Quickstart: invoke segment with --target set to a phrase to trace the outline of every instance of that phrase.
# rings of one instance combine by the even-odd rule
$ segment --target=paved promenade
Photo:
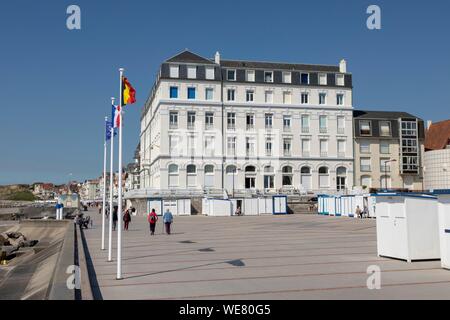
[[[116,262],[107,263],[107,251],[100,251],[101,219],[98,214],[91,212],[96,224],[94,228],[85,232],[96,275],[96,280],[103,299],[450,299],[450,271],[441,269],[439,261],[409,263],[377,257],[376,248],[375,221],[305,215],[245,217],[175,217],[174,234],[170,236],[163,235],[161,222],[157,227],[157,235],[150,237],[146,220],[142,217],[134,217],[128,232],[124,232],[123,253],[123,280],[115,280]],[[367,278],[366,269],[372,265],[378,265],[381,269],[381,290],[368,290],[366,284]],[[117,241],[114,233],[114,249]]]

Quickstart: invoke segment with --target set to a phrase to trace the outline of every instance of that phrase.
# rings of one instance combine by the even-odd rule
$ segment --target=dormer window
[[[230,81],[236,81],[236,70],[232,69],[228,69],[230,70],[227,70],[227,80]]]
[[[273,72],[271,71],[265,71],[264,74],[264,81],[270,83],[274,82],[273,81]]]
[[[283,83],[289,84],[293,81],[292,80],[291,72],[283,72],[282,77]]]
[[[327,85],[327,75],[325,74],[319,74],[319,85]]]
[[[205,76],[207,80],[214,80],[215,78],[215,68],[213,67],[206,67]]]
[[[344,86],[344,75],[342,74],[337,74],[336,77],[336,85],[339,86]]]
[[[301,84],[305,85],[309,84],[309,74],[307,73],[302,73],[301,76]]]
[[[197,67],[195,66],[188,66],[187,69],[187,75],[188,79],[196,79],[197,75]]]
[[[255,71],[253,70],[247,70],[246,73],[246,81],[249,82],[254,82],[255,80]]]
[[[170,68],[170,78],[179,78],[179,66],[177,65],[171,65]]]

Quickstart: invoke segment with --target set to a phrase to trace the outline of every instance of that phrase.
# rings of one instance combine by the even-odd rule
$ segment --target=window
[[[230,156],[235,156],[236,154],[236,137],[228,137],[227,140],[227,154]]]
[[[213,100],[214,98],[214,90],[211,88],[206,88],[205,91],[205,100]]]
[[[309,157],[310,155],[310,139],[302,139],[302,156],[305,157]]]
[[[328,140],[324,139],[320,139],[320,156],[323,157],[327,157],[328,155]]]
[[[290,91],[286,91],[284,92],[283,93],[283,103],[286,104],[291,104],[292,101],[291,97],[292,95]]]
[[[370,152],[370,143],[368,142],[360,142],[360,153],[365,154],[371,153]]]
[[[264,188],[267,189],[273,189],[274,187],[274,168],[270,166],[266,166],[264,169]]]
[[[214,185],[214,166],[212,165],[206,165],[204,168],[204,183],[205,187],[213,187]]]
[[[206,129],[210,129],[213,128],[214,124],[214,113],[210,112],[206,112],[205,115],[205,127]]]
[[[283,141],[283,148],[284,156],[291,156],[291,148],[292,140],[289,138],[284,138]]]
[[[265,125],[266,129],[271,129],[273,124],[273,114],[265,114]]]
[[[329,171],[327,167],[320,167],[319,170],[319,188],[328,188],[330,184],[329,183]]]
[[[264,81],[269,83],[273,82],[273,72],[271,71],[265,71],[264,74]]]
[[[293,186],[293,170],[291,166],[286,166],[282,168],[282,186],[285,187],[289,187]]]
[[[290,131],[291,129],[291,116],[283,116],[283,127],[284,131]]]
[[[380,121],[380,135],[383,136],[391,136],[391,132],[390,123],[389,121]]]
[[[236,70],[227,70],[227,80],[230,81],[236,81]]]
[[[168,166],[169,183],[169,187],[177,187],[179,183],[178,180],[179,176],[179,172],[178,167],[176,164],[172,164]]]
[[[310,190],[312,189],[311,172],[311,168],[306,166],[301,168],[301,186],[302,186],[304,190]]]
[[[325,105],[326,103],[326,93],[319,93],[319,104],[321,105]]]
[[[338,140],[337,143],[338,157],[342,158],[345,157],[346,149],[346,141],[344,140]]]
[[[196,79],[197,73],[197,67],[195,66],[188,66],[187,69],[187,75],[188,79]]]
[[[309,133],[310,124],[309,123],[309,116],[307,115],[302,115],[301,118],[301,123],[302,133]]]
[[[179,148],[178,150],[179,144],[179,137],[177,136],[169,136],[169,151],[171,155],[178,155],[179,153]]]
[[[194,129],[195,125],[195,123],[196,113],[194,112],[188,112],[187,115],[187,128],[190,129]]]
[[[415,139],[402,139],[402,149],[403,153],[417,153],[418,151],[417,144],[417,140]]]
[[[253,102],[254,100],[254,91],[252,90],[247,90],[246,93],[246,101],[249,102]]]
[[[301,93],[301,104],[308,104],[309,102],[309,94],[307,93]]]
[[[402,166],[404,171],[412,171],[414,172],[418,170],[418,157],[416,156],[404,156],[403,159]]]
[[[327,75],[325,74],[319,74],[319,85],[327,85]]]
[[[323,115],[322,115],[320,116],[319,117],[319,125],[320,133],[327,133],[327,116]]]
[[[342,74],[337,74],[336,77],[336,85],[339,86],[344,86],[344,75]]]
[[[390,144],[387,142],[380,142],[380,153],[383,154],[390,154]]]
[[[282,77],[282,79],[283,83],[287,83],[287,84],[291,83],[292,79],[291,72],[283,72]]]
[[[174,86],[171,86],[170,89],[170,98],[173,99],[177,99],[178,97],[178,87]]]
[[[249,166],[245,168],[245,188],[248,189],[254,189],[256,186],[256,168],[253,166]]]
[[[187,181],[187,186],[190,187],[196,187],[197,185],[197,170],[196,166],[191,164],[186,167]]]
[[[196,139],[194,135],[189,135],[188,138],[188,154],[192,156],[196,155],[195,154],[196,148]]]
[[[253,70],[247,70],[246,73],[246,81],[250,82],[254,82],[255,80],[255,71]]]
[[[404,135],[411,136],[416,136],[417,134],[417,125],[415,121],[402,121],[401,126],[402,124],[402,136],[406,136]]]
[[[273,91],[265,91],[265,103],[273,103]]]
[[[171,65],[170,68],[170,78],[179,78],[179,66],[177,65]]]
[[[268,137],[267,139],[266,137],[265,148],[265,152],[266,156],[272,156],[272,138]]]
[[[174,129],[178,128],[178,112],[174,111],[170,111],[169,116],[169,127],[170,129]]]
[[[246,126],[247,130],[252,130],[254,129],[255,115],[253,114],[247,114],[246,117]]]
[[[360,129],[360,133],[361,135],[370,136],[372,134],[371,129],[371,121],[364,120],[360,120],[362,121],[359,121]]]
[[[196,88],[192,87],[189,87],[188,90],[188,99],[195,99],[196,97]]]
[[[364,189],[364,187],[369,188],[373,187],[372,186],[372,181],[371,177],[367,175],[363,175],[362,177],[361,175],[361,185]]]
[[[344,95],[342,94],[338,94],[336,95],[337,101],[338,102],[336,102],[338,106],[340,106],[344,105]]]
[[[235,90],[233,89],[228,89],[227,92],[227,100],[230,101],[234,101],[235,99]]]
[[[301,84],[309,84],[309,74],[307,73],[302,73],[301,76]]]
[[[338,134],[344,134],[345,132],[345,117],[343,116],[337,116],[337,124]]]
[[[247,157],[254,156],[255,154],[255,139],[251,137],[246,137],[246,155]]]
[[[380,172],[390,172],[391,170],[390,163],[390,158],[380,158]]]
[[[207,80],[214,80],[215,78],[215,68],[213,67],[206,67],[205,76]]]
[[[371,170],[371,159],[369,158],[360,158],[360,170],[363,172],[370,172]]]
[[[236,114],[234,113],[228,113],[227,116],[227,128],[230,129],[235,129],[236,119]]]
[[[204,147],[205,145],[205,154],[209,156],[213,156],[214,155],[215,147],[215,137],[211,136],[206,136],[204,142],[205,142]]]

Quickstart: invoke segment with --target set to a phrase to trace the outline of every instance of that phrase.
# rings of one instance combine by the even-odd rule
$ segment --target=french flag
[[[115,128],[119,128],[120,126],[120,106],[116,106],[112,105],[112,111],[113,127]]]

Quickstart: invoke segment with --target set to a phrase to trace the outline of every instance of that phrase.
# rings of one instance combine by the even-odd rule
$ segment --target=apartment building
[[[441,122],[431,123],[431,121],[428,125],[425,144],[424,167],[424,189],[429,190],[450,189],[450,120],[440,121]]]
[[[348,73],[345,59],[335,66],[234,60],[223,60],[218,52],[212,60],[188,51],[184,51],[163,62],[141,118],[140,159],[140,188],[148,195],[166,190],[173,192],[212,192],[233,194],[237,192],[268,192],[296,190],[301,192],[342,191],[353,187],[353,134],[352,75]]]
[[[355,162],[355,185],[364,189],[407,189],[411,191],[418,191],[423,190],[422,158],[424,151],[424,141],[425,137],[423,120],[404,112],[368,111],[354,110]]]

